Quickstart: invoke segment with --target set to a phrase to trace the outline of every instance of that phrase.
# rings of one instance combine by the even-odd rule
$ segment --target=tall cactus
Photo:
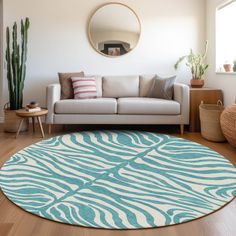
[[[21,20],[21,41],[18,45],[17,28],[17,23],[15,22],[12,29],[12,38],[11,40],[10,30],[7,26],[6,33],[6,45],[7,43],[6,52],[7,74],[8,85],[9,95],[10,110],[16,110],[22,108],[23,100],[23,95],[24,83],[26,75],[27,48],[28,38],[28,30],[30,25],[29,18],[26,18],[25,21]]]

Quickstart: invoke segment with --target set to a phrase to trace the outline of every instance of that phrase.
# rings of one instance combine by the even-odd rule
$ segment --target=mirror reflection
[[[139,20],[136,14],[132,9],[127,6],[120,3],[109,3],[98,8],[92,16],[89,23],[89,28],[88,30],[90,42],[96,51],[106,56],[115,57],[123,55],[131,51],[137,44],[139,40],[140,35],[141,27]]]

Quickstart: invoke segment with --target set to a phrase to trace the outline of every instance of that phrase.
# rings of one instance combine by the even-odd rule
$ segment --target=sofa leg
[[[49,124],[48,127],[48,134],[51,135],[52,131],[52,124]]]
[[[180,124],[180,134],[183,135],[184,133],[184,124]]]

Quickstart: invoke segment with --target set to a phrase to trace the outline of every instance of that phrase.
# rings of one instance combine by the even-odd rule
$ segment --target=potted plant
[[[186,66],[190,68],[192,76],[192,78],[190,82],[191,83],[191,87],[203,87],[204,83],[203,76],[208,67],[208,64],[205,64],[204,61],[205,60],[208,48],[208,41],[206,41],[205,48],[205,50],[203,54],[195,54],[192,49],[190,49],[190,53],[187,55],[180,57],[174,66],[176,70],[177,70],[180,63],[185,59],[187,60],[186,65]]]
[[[6,32],[6,52],[5,56],[7,68],[7,74],[9,97],[9,103],[5,105],[5,112],[4,131],[9,132],[16,132],[18,127],[19,119],[15,114],[15,110],[21,109],[23,102],[23,95],[24,83],[26,75],[27,48],[28,36],[28,30],[30,25],[29,18],[24,19],[26,20],[21,20],[21,27],[20,31],[21,37],[18,42],[18,35],[17,24],[15,21],[11,33],[9,27],[7,27]],[[22,126],[22,130],[28,129],[26,124]]]
[[[233,71],[236,72],[236,58],[233,62]]]
[[[223,65],[225,72],[230,72],[232,68],[232,66],[227,60],[224,65],[223,63]]]

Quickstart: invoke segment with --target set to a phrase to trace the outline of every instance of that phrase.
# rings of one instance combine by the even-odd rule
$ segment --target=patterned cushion
[[[58,73],[59,79],[60,85],[61,83],[61,99],[72,99],[74,98],[74,94],[72,84],[71,78],[74,77],[82,77],[84,76],[84,72],[74,72],[72,73]]]
[[[92,98],[96,98],[97,96],[96,82],[95,77],[72,77],[72,82],[74,93],[74,98],[77,99],[83,99]]]
[[[158,76],[157,76],[153,78],[153,83],[148,95],[148,97],[154,98],[158,98],[172,100],[173,98],[174,83],[176,79],[176,76],[174,76],[167,78],[162,78]]]

